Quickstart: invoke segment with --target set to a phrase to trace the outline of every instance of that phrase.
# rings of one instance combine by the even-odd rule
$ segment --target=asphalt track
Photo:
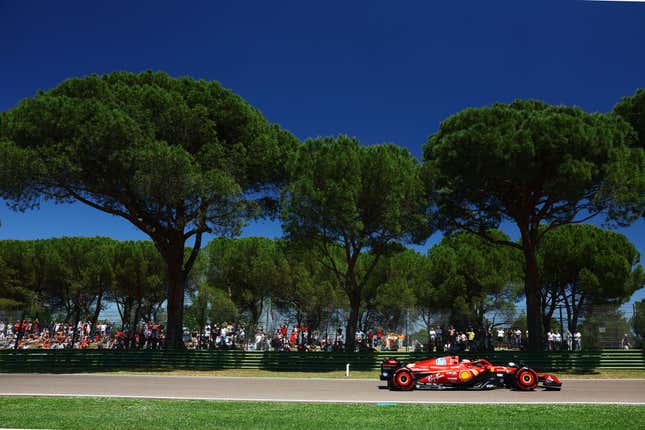
[[[380,387],[382,382],[375,380],[275,378],[127,375],[75,374],[71,375],[53,374],[0,374],[0,395],[70,396],[142,398],[254,401],[303,402],[372,403],[469,403],[475,404],[490,403],[547,403],[634,404],[645,405],[645,380],[628,379],[620,380],[564,380],[562,392],[540,390],[525,392],[503,389],[488,391],[431,391],[391,392]]]

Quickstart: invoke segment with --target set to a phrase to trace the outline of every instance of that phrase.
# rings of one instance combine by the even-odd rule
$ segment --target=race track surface
[[[384,384],[376,380],[215,377],[195,376],[160,376],[76,374],[72,375],[50,374],[0,374],[0,395],[79,396],[190,399],[258,401],[333,402],[368,403],[541,403],[620,403],[645,405],[645,380],[564,380],[562,392],[537,390],[532,392],[523,392],[504,389],[489,391],[430,391],[392,392],[379,387]]]

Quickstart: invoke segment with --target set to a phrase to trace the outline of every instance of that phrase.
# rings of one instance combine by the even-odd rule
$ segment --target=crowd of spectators
[[[185,326],[183,330],[183,340],[185,345],[191,349],[241,349],[246,347],[246,325],[226,321],[218,324],[207,323],[202,330],[194,327],[191,331]]]
[[[127,324],[118,327],[107,321],[98,321],[93,324],[89,321],[83,320],[77,323],[63,322],[51,322],[42,325],[38,319],[27,319],[13,323],[0,321],[0,348],[33,349],[37,348],[48,349],[86,349],[90,348],[101,349],[154,349],[163,348],[165,341],[165,332],[163,326],[155,322],[142,321],[131,329]]]
[[[141,321],[133,327],[126,325],[116,325],[107,321],[99,321],[93,324],[86,320],[76,323],[62,322],[40,323],[38,319],[28,320],[11,322],[0,321],[0,348],[32,349],[36,348],[53,349],[157,349],[165,347],[165,333],[164,326],[153,321]],[[233,322],[212,323],[200,329],[183,328],[183,341],[188,349],[244,349],[262,351],[346,351],[346,345],[343,328],[339,327],[335,330],[322,332],[305,325],[282,323],[274,330],[266,330],[261,326],[256,329],[254,336],[247,337],[247,325]],[[359,328],[355,334],[355,350],[360,351],[396,351],[409,346],[417,351],[457,353],[465,350],[476,352],[499,350],[524,349],[529,334],[517,328],[501,328],[481,330],[470,327],[464,330],[459,330],[452,326],[444,327],[437,325],[429,328],[426,341],[417,339],[410,345],[406,344],[406,337],[403,333],[386,332],[381,328],[369,329]],[[557,329],[548,331],[545,338],[545,350],[580,350],[582,346],[582,337],[580,332],[562,334]]]
[[[426,350],[430,352],[456,352],[468,350],[473,352],[482,351],[505,350],[524,350],[528,340],[528,331],[523,331],[518,328],[504,328],[500,327],[495,329],[490,328],[483,330],[470,327],[465,330],[458,330],[451,326],[447,329],[438,326],[428,329],[428,341],[425,347],[418,340],[414,344],[415,350]],[[557,329],[547,332],[545,340],[545,350],[552,351],[564,349],[571,351],[582,350],[582,335],[578,330],[573,334],[568,331],[564,337]]]
[[[546,336],[546,350],[552,351],[564,349],[571,351],[577,351],[582,349],[582,336],[579,330],[572,334],[568,329],[566,334],[562,334],[556,329],[554,330],[549,330]]]

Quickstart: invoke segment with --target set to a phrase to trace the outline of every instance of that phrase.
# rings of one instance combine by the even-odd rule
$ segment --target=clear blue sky
[[[0,0],[0,110],[10,109],[20,99],[54,86],[69,77],[120,70],[139,71],[149,69],[219,81],[262,110],[270,121],[277,122],[301,138],[343,133],[358,137],[365,144],[392,142],[405,146],[418,157],[427,138],[447,116],[469,106],[478,106],[521,98],[537,98],[552,103],[574,104],[590,111],[608,111],[622,97],[645,85],[645,3],[568,1],[455,1],[433,2],[351,1],[304,2],[300,1],[216,2],[111,1],[103,2]],[[38,210],[16,215],[0,203],[0,238],[32,239],[65,235],[103,235],[121,239],[142,239],[146,237],[128,223],[80,205],[56,206],[46,203]],[[280,236],[279,224],[267,222],[248,226],[245,235]],[[645,221],[623,230],[645,256]],[[426,246],[436,242],[440,236],[435,234]]]

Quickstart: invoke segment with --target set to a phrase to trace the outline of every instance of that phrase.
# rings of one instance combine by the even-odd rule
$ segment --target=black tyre
[[[515,376],[515,384],[516,388],[522,391],[528,391],[535,390],[538,384],[538,377],[535,371],[531,369],[527,368],[523,368],[516,371]]]
[[[396,371],[392,378],[392,381],[390,385],[391,389],[394,389],[402,391],[410,391],[414,389],[415,379],[413,373],[409,369],[405,368],[401,368]]]

